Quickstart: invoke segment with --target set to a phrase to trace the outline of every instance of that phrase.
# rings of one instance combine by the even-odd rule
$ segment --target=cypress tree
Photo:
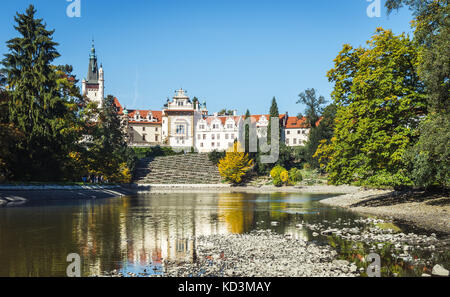
[[[245,152],[250,153],[250,144],[249,139],[250,129],[249,125],[246,125],[245,128]],[[245,119],[247,119],[251,117],[251,114],[249,110],[247,109],[245,116]]]
[[[268,128],[267,132],[267,136],[268,144],[272,143],[271,142],[271,119],[274,118],[279,118],[279,112],[277,103],[275,97],[273,97],[270,109],[270,115]],[[281,136],[279,132],[279,137]]]

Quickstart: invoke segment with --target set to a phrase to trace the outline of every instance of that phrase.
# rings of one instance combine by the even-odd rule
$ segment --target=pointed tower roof
[[[92,84],[97,84],[98,82],[99,76],[96,52],[95,51],[94,41],[92,41],[92,46],[90,55],[88,72],[87,79],[87,83]]]

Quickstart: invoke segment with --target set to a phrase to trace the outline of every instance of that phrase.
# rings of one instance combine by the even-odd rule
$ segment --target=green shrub
[[[140,159],[147,158],[151,158],[163,156],[168,156],[180,154],[180,153],[175,152],[171,147],[166,147],[156,146],[154,147],[137,147],[133,148],[134,151],[137,158]]]
[[[386,171],[382,171],[366,179],[366,180],[360,183],[364,186],[375,187],[392,187],[397,188],[395,187],[411,186],[412,184],[411,180],[405,174],[399,173],[392,174]]]
[[[279,165],[277,165],[271,170],[270,175],[271,176],[273,180],[273,184],[278,187],[283,185],[290,185],[291,183],[289,172],[283,167]]]
[[[273,179],[273,183],[276,187],[280,187],[284,184],[283,183],[280,177],[277,177]]]
[[[290,179],[294,184],[302,181],[303,179],[303,177],[300,170],[296,168],[292,168],[289,172],[289,177]]]
[[[226,152],[225,151],[221,151],[213,150],[212,152],[208,153],[208,157],[210,161],[216,165],[218,165],[218,164],[220,160],[225,158],[226,154]]]
[[[435,186],[446,187],[450,187],[450,115],[432,115],[420,124],[419,130],[420,134],[418,142],[412,147],[408,149],[404,156],[404,161],[406,165],[408,176],[413,181],[416,186],[423,187],[430,187]]]
[[[274,167],[273,168],[270,172],[270,176],[274,179],[281,176],[280,175],[280,174],[285,171],[287,170],[283,167],[279,165],[278,165]]]

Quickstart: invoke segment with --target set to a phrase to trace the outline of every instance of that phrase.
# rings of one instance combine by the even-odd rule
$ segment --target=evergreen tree
[[[102,107],[99,112],[98,119],[93,134],[94,139],[89,150],[89,158],[88,165],[90,174],[98,175],[102,175],[110,181],[115,182],[131,182],[131,174],[134,170],[136,159],[133,149],[129,148],[126,142],[125,132],[121,124],[121,120],[118,114],[116,106],[114,104],[114,96],[108,95],[105,99]]]
[[[267,131],[267,143],[270,144],[271,142],[271,133],[272,129],[271,120],[272,118],[276,118],[279,119],[279,112],[277,102],[275,97],[273,97],[270,109],[270,114],[269,123]],[[281,139],[281,133],[279,133],[279,139]],[[281,130],[281,127],[280,128]]]
[[[74,139],[68,139],[64,129],[68,126],[65,120],[70,112],[65,98],[61,97],[56,70],[51,64],[59,55],[55,47],[59,45],[51,39],[54,31],[48,31],[42,20],[35,18],[36,11],[31,4],[24,15],[17,13],[15,20],[17,24],[15,28],[21,36],[11,39],[6,43],[9,50],[2,63],[5,68],[10,97],[8,110],[11,123],[24,135],[23,141],[18,144],[16,153],[22,157],[13,165],[16,171],[15,178],[45,180],[59,180],[62,176],[62,168],[68,157],[67,144]]]
[[[13,172],[13,165],[19,157],[16,153],[17,143],[20,142],[22,135],[9,120],[9,113],[8,109],[9,97],[9,93],[6,89],[6,77],[4,74],[3,68],[0,71],[0,144],[1,142],[0,151],[0,183],[8,179],[11,179]]]
[[[322,119],[317,127],[312,127],[310,131],[309,137],[305,147],[304,151],[301,152],[310,166],[315,169],[319,169],[320,167],[319,161],[317,156],[315,155],[318,147],[321,143],[325,143],[330,141],[333,136],[334,128],[334,121],[336,114],[337,108],[335,104],[332,104],[327,106],[324,110],[322,115]]]
[[[250,139],[249,141],[250,133],[250,129],[249,125],[246,125],[245,128],[245,152],[249,153],[251,155],[255,153],[250,153]],[[251,114],[249,110],[247,109],[245,116],[245,120],[250,118],[251,116]]]

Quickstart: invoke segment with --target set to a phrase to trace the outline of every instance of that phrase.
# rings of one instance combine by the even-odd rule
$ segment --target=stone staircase
[[[135,182],[139,184],[218,184],[222,181],[217,166],[210,162],[207,154],[187,154],[185,155],[180,155],[161,157],[149,158],[140,160],[136,167],[135,178]]]

